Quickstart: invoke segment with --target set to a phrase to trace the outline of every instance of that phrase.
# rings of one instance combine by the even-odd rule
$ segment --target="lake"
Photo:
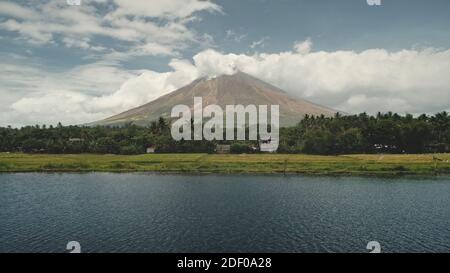
[[[379,241],[383,252],[450,252],[450,178],[387,178],[327,177],[268,175],[163,175],[142,173],[124,174],[99,173],[79,174],[31,174],[0,174],[0,252],[66,252],[66,244],[70,241],[79,241],[83,252],[368,252],[366,246],[369,241]]]

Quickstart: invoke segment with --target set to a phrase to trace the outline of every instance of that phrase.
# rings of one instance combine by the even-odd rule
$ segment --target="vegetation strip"
[[[450,174],[450,154],[389,155],[358,155],[324,156],[296,154],[245,154],[237,155],[229,154],[225,155],[211,154],[158,154],[136,155],[129,156],[125,155],[104,155],[86,154],[64,155],[7,153],[0,153],[0,172],[139,172],[184,173],[289,173],[312,174],[349,175],[429,175]]]

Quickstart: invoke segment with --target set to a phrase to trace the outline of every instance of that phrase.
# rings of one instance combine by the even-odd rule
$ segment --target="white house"
[[[148,147],[147,146],[146,152],[147,154],[154,153],[155,153],[156,148],[157,147],[153,145]]]

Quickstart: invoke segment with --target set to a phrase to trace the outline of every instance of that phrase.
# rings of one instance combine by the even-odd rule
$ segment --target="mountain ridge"
[[[203,97],[203,107],[212,104],[220,105],[224,110],[226,105],[280,105],[280,126],[292,126],[299,122],[306,114],[318,116],[319,115],[332,116],[339,111],[299,98],[293,96],[281,89],[252,76],[242,72],[238,72],[232,75],[222,75],[212,78],[203,77],[195,80],[189,84],[159,98],[143,105],[90,124],[92,126],[98,125],[113,126],[117,125],[119,126],[130,122],[137,125],[147,125],[152,121],[158,119],[159,117],[170,118],[171,110],[173,106],[181,104],[188,105],[192,110],[193,106],[193,97]]]

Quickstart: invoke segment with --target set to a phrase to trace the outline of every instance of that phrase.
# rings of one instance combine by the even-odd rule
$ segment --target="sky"
[[[40,124],[82,124],[98,120],[144,104],[181,87],[200,77],[210,77],[242,71],[283,89],[292,95],[349,113],[394,111],[403,114],[431,114],[450,109],[450,0],[381,0],[381,5],[368,5],[366,0],[226,0],[208,1],[184,0],[81,0],[81,5],[69,5],[67,0],[0,0],[0,126],[20,126]]]

